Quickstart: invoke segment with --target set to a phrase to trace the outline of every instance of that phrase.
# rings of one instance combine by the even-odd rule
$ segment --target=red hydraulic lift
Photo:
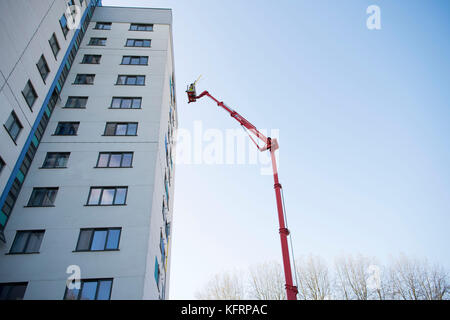
[[[285,285],[288,300],[297,300],[297,287],[293,285],[292,274],[287,237],[290,233],[286,226],[285,220],[284,205],[281,194],[281,184],[279,183],[277,167],[275,155],[275,151],[279,148],[277,140],[266,137],[258,131],[256,127],[235,111],[231,109],[211,95],[208,91],[204,91],[199,95],[197,97],[195,85],[197,81],[188,86],[187,92],[188,98],[188,103],[196,102],[196,100],[206,96],[212,99],[220,107],[229,113],[231,117],[238,121],[242,127],[246,130],[252,140],[260,151],[264,151],[269,150],[271,154],[274,182],[274,186],[278,213],[279,227],[285,278]],[[255,140],[250,133],[263,142],[264,146],[260,146]]]

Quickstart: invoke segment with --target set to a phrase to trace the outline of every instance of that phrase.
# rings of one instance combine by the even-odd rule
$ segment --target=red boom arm
[[[276,201],[278,213],[279,227],[279,232],[280,236],[286,286],[287,300],[297,300],[297,287],[293,285],[292,274],[287,237],[290,232],[286,227],[284,214],[283,203],[281,195],[281,184],[279,183],[275,152],[278,148],[277,140],[266,137],[258,131],[256,127],[235,111],[231,109],[211,95],[208,91],[203,91],[200,95],[196,96],[195,83],[194,83],[189,86],[187,91],[189,103],[194,102],[202,97],[207,96],[217,103],[218,106],[223,108],[226,111],[246,129],[250,131],[253,135],[265,144],[261,147],[249,133],[251,140],[252,140],[260,151],[270,150],[272,163]]]

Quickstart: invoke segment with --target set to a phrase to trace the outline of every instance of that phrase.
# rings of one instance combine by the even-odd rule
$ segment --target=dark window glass
[[[82,62],[82,63],[87,64],[99,64],[101,59],[101,55],[84,55]]]
[[[38,96],[30,80],[29,79],[22,93],[29,107],[32,108],[32,107]]]
[[[32,231],[17,231],[14,241],[10,250],[10,253],[38,253],[40,248],[45,231],[41,230],[34,230]]]
[[[110,300],[113,279],[91,279],[89,280],[81,280],[80,286],[81,285],[80,289],[66,289],[64,299],[67,300]]]
[[[55,132],[55,135],[76,135],[79,126],[79,122],[59,122]]]
[[[126,199],[128,187],[92,187],[90,190],[89,197],[87,205],[122,205],[126,204]]]
[[[105,131],[105,135],[108,136],[112,136],[116,135],[116,124],[114,123],[107,123],[106,126]]]
[[[6,123],[5,122],[5,127],[13,140],[14,141],[16,141],[19,134],[23,127],[14,112],[11,112],[11,113]]]
[[[122,64],[127,65],[148,65],[148,56],[123,56],[122,60]]]
[[[78,251],[95,251],[118,250],[121,231],[121,228],[97,228],[95,229],[81,229],[76,249]]]
[[[31,233],[30,233],[28,241],[26,250],[28,251],[26,252],[39,252],[44,233],[42,232],[33,232]]]
[[[145,83],[145,76],[137,76],[119,75],[116,84],[119,85],[144,85]]]
[[[131,24],[130,27],[130,31],[153,31],[153,24]]]
[[[3,159],[0,157],[0,174],[5,166],[5,163]]]
[[[88,98],[89,97],[68,97],[68,99],[66,103],[65,108],[85,108],[87,104]]]
[[[133,153],[129,152],[119,152],[115,153],[112,152],[108,153],[100,153],[98,158],[97,167],[102,168],[108,168],[127,167],[131,167]]]
[[[37,63],[37,67],[42,78],[45,84],[45,81],[47,77],[50,72],[50,70],[47,63],[45,58],[43,54]]]
[[[126,46],[131,47],[150,47],[151,45],[151,40],[149,39],[127,39]]]
[[[67,166],[67,162],[69,158],[70,154],[70,153],[67,152],[63,153],[58,153],[51,152],[47,153],[46,158],[42,167],[45,168],[64,168]]]
[[[88,229],[84,230],[81,230],[80,233],[77,246],[76,249],[78,251],[82,251],[89,250],[93,231],[92,229]]]
[[[111,108],[120,109],[128,109],[132,108],[135,109],[139,109],[141,108],[142,98],[134,97],[129,97],[131,98],[125,97],[114,97],[112,101]]]
[[[97,22],[95,28],[95,29],[106,30],[111,30],[111,27],[112,23],[110,22]]]
[[[106,45],[106,42],[107,38],[97,38],[93,37],[95,38],[90,38],[89,45],[104,46]]]
[[[55,58],[56,58],[59,51],[60,51],[60,47],[56,36],[54,32],[51,38],[50,37],[49,43]]]
[[[29,236],[29,232],[25,232],[21,231],[23,232],[17,232],[12,246],[10,252],[13,253],[21,253],[25,252],[25,250]]]
[[[64,35],[65,37],[69,31],[69,29],[67,25],[67,20],[65,14],[63,14],[59,21],[60,23],[61,28]]]
[[[27,283],[1,283],[0,286],[0,300],[23,300],[27,286]]]
[[[94,82],[95,74],[77,74],[74,84],[93,84]]]
[[[34,188],[29,200],[28,205],[28,206],[37,207],[54,206],[54,202],[58,191],[58,188]]]
[[[123,136],[136,135],[137,133],[137,123],[107,123],[106,126],[104,135],[111,136]]]
[[[120,85],[124,85],[126,81],[126,78],[128,77],[124,76],[118,76],[117,82],[116,84]]]

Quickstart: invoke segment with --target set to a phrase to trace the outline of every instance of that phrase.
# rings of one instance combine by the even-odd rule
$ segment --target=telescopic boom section
[[[275,153],[278,148],[277,140],[265,136],[257,130],[257,128],[238,113],[211,95],[208,91],[203,91],[198,97],[196,93],[195,82],[187,88],[188,103],[195,102],[202,97],[207,96],[213,100],[220,107],[229,113],[231,117],[238,121],[243,127],[249,131],[249,136],[256,146],[261,151],[270,150],[272,163],[274,181],[274,185],[278,215],[279,225],[279,229],[285,277],[287,298],[289,300],[297,300],[297,287],[293,285],[292,274],[287,237],[290,233],[286,226],[284,212],[283,203],[281,195],[281,190],[282,186],[279,182]],[[262,147],[253,137],[257,138],[265,144]]]

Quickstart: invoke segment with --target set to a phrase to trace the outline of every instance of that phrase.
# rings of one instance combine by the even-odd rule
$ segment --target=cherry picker
[[[231,117],[238,121],[242,127],[246,130],[250,138],[256,146],[261,152],[268,150],[270,151],[272,163],[276,201],[278,214],[279,226],[279,231],[281,243],[285,280],[285,285],[287,297],[288,300],[297,300],[297,295],[298,291],[297,287],[293,285],[292,274],[287,237],[290,233],[287,227],[285,216],[284,204],[282,198],[281,191],[282,187],[279,181],[276,161],[275,152],[279,147],[277,140],[265,136],[257,130],[257,128],[238,113],[214,97],[207,91],[203,91],[201,94],[197,95],[196,90],[196,84],[198,80],[191,84],[187,87],[188,103],[196,102],[199,99],[206,96],[213,100],[217,105],[229,113]],[[258,139],[263,142],[263,146],[259,145],[255,139]]]

